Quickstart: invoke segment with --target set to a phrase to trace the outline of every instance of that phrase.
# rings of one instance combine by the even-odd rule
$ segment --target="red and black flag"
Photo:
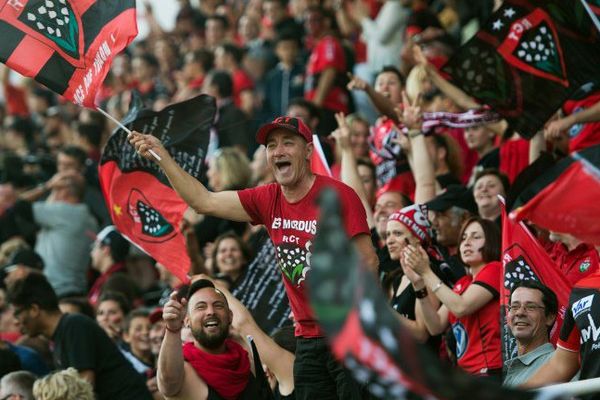
[[[443,70],[448,73],[452,82],[469,94],[495,110],[508,120],[512,128],[526,138],[532,137],[564,102],[569,97],[584,84],[597,78],[600,61],[600,34],[582,3],[578,0],[506,0],[475,36],[459,49]]]
[[[523,190],[515,202],[510,216],[518,221],[525,219],[552,231],[571,234],[586,243],[600,245],[600,208],[597,203],[600,196],[600,145],[596,145],[572,154],[558,162],[555,166],[539,177]]]
[[[514,285],[519,281],[536,280],[547,286],[558,296],[559,312],[554,325],[550,334],[550,342],[556,345],[568,303],[571,288],[566,278],[523,222],[516,222],[508,218],[503,204],[502,209],[502,251],[503,279],[500,292],[500,298],[502,317],[502,333],[503,357],[505,361],[517,356],[517,346],[516,341],[506,323],[507,309],[510,302],[510,293]]]
[[[0,61],[21,74],[33,78],[58,94],[79,105],[93,108],[96,94],[108,72],[113,58],[131,42],[137,34],[137,30],[135,0],[0,0]]]
[[[185,240],[179,229],[179,225],[188,206],[177,194],[158,165],[138,155],[128,141],[126,132],[118,127],[109,139],[104,149],[99,168],[100,184],[113,222],[120,232],[140,248],[166,267],[180,279],[185,282],[189,279],[187,275],[191,263],[186,250]],[[128,128],[158,137],[174,160],[187,172],[198,179],[203,171],[210,134],[209,130],[213,123],[216,111],[215,99],[204,94],[190,100],[169,106],[159,112],[141,108],[141,101],[137,99],[122,122]]]
[[[408,390],[427,398],[492,400],[497,399],[533,399],[536,394],[503,388],[494,381],[471,376],[460,370],[446,365],[426,346],[418,343],[407,329],[402,326],[372,273],[360,264],[358,254],[345,233],[337,195],[332,191],[324,191],[320,200],[321,214],[327,217],[320,220],[311,258],[311,274],[308,280],[311,305],[328,337],[333,352],[351,371],[358,382],[365,385],[376,398],[403,398]]]

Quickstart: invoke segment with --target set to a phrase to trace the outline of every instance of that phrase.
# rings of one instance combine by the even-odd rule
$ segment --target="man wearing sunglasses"
[[[548,341],[550,332],[555,321],[558,309],[558,303],[556,295],[547,287],[538,281],[527,280],[516,283],[511,291],[507,322],[510,329],[517,342],[518,356],[506,361],[506,369],[503,384],[507,386],[516,386],[524,382],[536,372],[552,355],[554,351],[553,345]]]

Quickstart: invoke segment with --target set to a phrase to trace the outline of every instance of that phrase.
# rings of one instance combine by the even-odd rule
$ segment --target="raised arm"
[[[350,80],[347,86],[348,90],[360,90],[365,92],[375,107],[380,113],[398,123],[399,121],[395,111],[396,104],[392,103],[387,97],[375,91],[373,87],[361,79],[348,73],[348,76]]]
[[[163,311],[163,318],[166,323],[166,332],[160,350],[158,360],[157,380],[159,389],[162,394],[167,397],[177,396],[182,391],[185,379],[184,362],[180,332],[183,326],[183,322],[185,315],[186,300],[178,301],[176,292],[172,292],[169,300],[165,305]]]
[[[338,128],[332,134],[336,140],[336,149],[341,153],[341,180],[353,189],[359,197],[367,215],[367,222],[370,229],[374,226],[373,212],[371,206],[368,201],[367,195],[360,177],[358,173],[356,159],[352,150],[350,142],[350,129],[346,122],[343,113],[336,113],[335,116],[338,124]]]
[[[186,172],[177,164],[162,145],[158,138],[148,134],[143,134],[134,131],[129,137],[130,143],[135,146],[136,151],[144,157],[157,163],[163,170],[172,186],[183,200],[198,213],[238,221],[249,222],[251,219],[244,209],[235,191],[211,192],[206,189],[198,180]],[[161,161],[156,160],[149,150],[154,151],[161,159]]]

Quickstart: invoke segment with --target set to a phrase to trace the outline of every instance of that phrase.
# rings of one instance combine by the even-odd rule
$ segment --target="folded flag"
[[[0,7],[0,36],[3,38],[0,45],[0,61],[16,71],[35,80],[78,105],[93,108],[96,94],[108,72],[113,58],[135,38],[137,31],[135,0],[5,0]]]
[[[188,206],[178,195],[170,185],[165,175],[155,163],[139,156],[127,140],[127,133],[118,127],[109,139],[104,149],[99,168],[100,184],[114,224],[125,237],[166,267],[182,281],[187,282],[191,262],[187,254],[185,240],[179,229],[179,225]],[[159,112],[141,108],[141,101],[137,95],[122,123],[130,129],[158,137],[174,160],[187,172],[198,179],[205,167],[205,158],[210,134],[209,131],[216,113],[215,99],[206,95],[201,95],[190,100],[169,106]]]

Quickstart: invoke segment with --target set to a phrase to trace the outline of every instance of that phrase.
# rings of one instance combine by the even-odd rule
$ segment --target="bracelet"
[[[436,286],[432,288],[432,293],[436,293],[442,286],[444,286],[443,282],[440,280],[436,285]]]
[[[407,136],[410,138],[414,138],[418,136],[422,135],[422,131],[419,129],[411,129],[407,132]]]
[[[167,326],[165,326],[165,329],[170,332],[173,333],[178,333],[182,330],[183,326],[184,325],[180,326],[180,328],[175,330],[171,329]]]
[[[422,299],[427,297],[428,296],[428,292],[426,287],[422,288],[424,289],[419,290],[415,290],[415,297],[418,299]]]

